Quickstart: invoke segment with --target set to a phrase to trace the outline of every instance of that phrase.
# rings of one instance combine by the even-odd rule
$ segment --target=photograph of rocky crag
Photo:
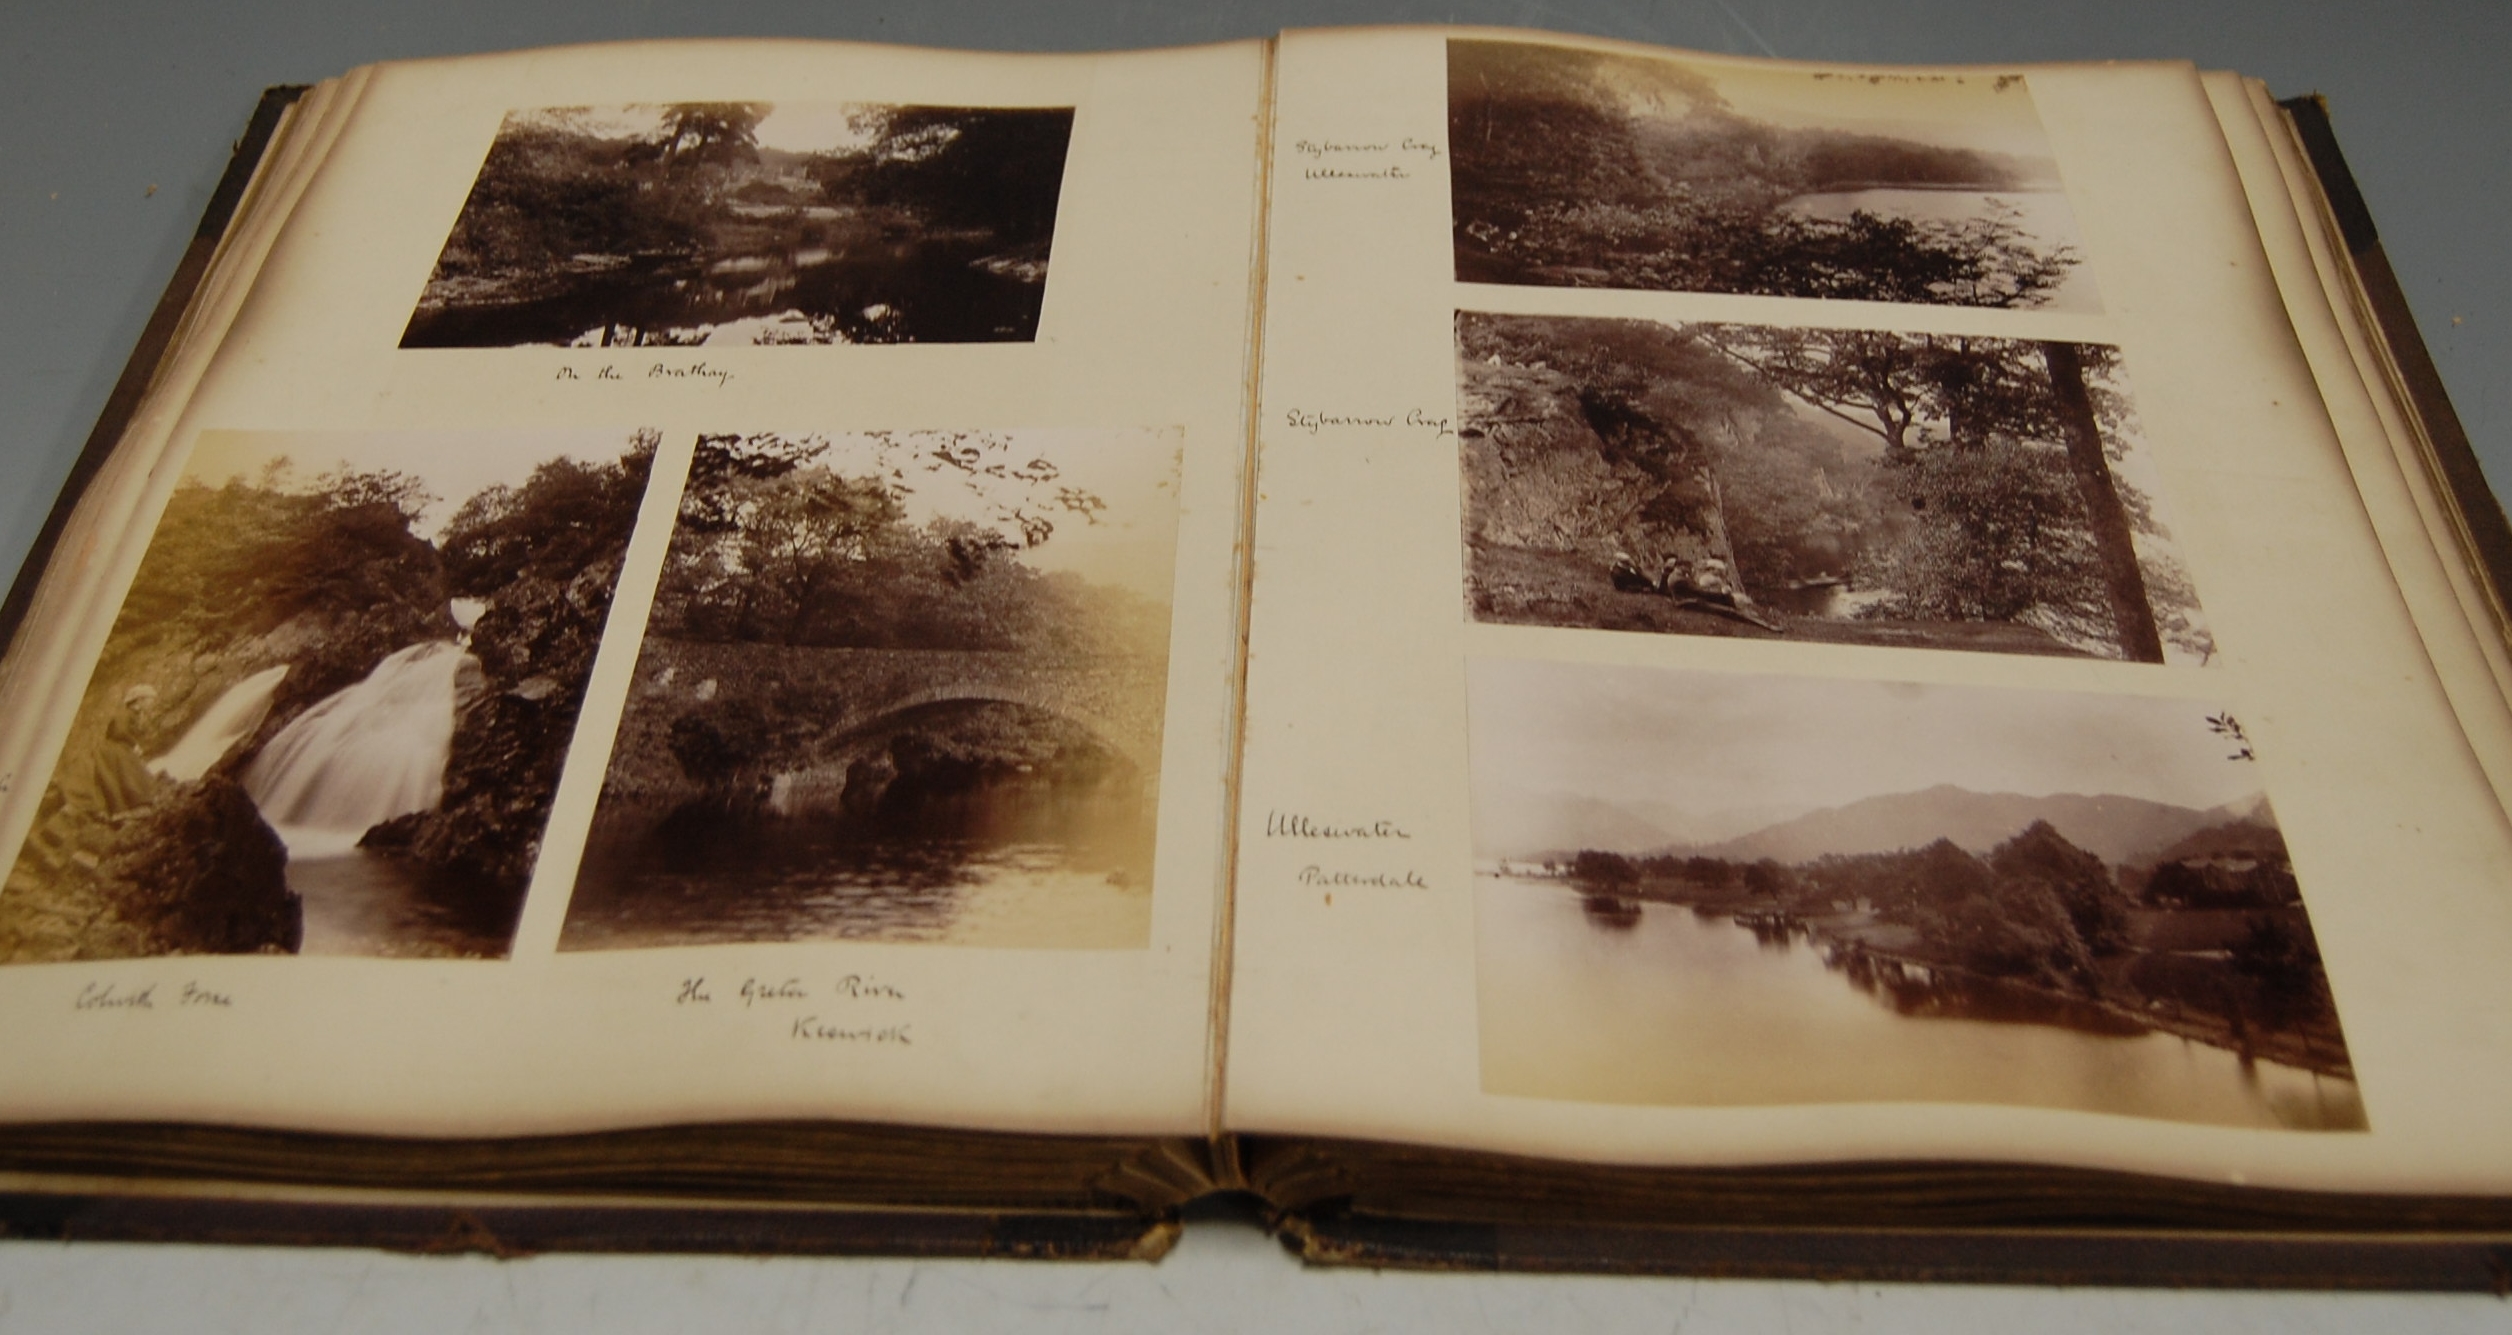
[[[1140,948],[1148,943],[1177,520],[1178,439],[1171,432],[1067,430],[701,437],[559,947],[590,950],[733,942],[850,939],[1024,948]]]
[[[1456,276],[1464,282],[1663,290],[2004,308],[2101,309],[2054,159],[2023,77],[1973,73],[1837,73],[1705,63],[1535,43],[1458,40],[1448,43],[1449,131]]]
[[[1073,109],[740,102],[544,108],[509,113],[446,242],[400,343],[405,348],[450,347],[1027,342],[1037,337]]]
[[[2095,344],[1863,330],[1460,313],[1456,319],[1468,609],[1478,621],[2203,664],[2215,651],[2190,576],[2173,542],[2116,349]]]
[[[211,433],[196,444],[107,639],[33,824],[0,893],[0,960],[18,962],[228,952],[497,958],[507,954],[658,440],[652,433]]]
[[[2366,1125],[2351,1061],[2293,860],[2259,782],[2254,747],[2237,716],[2190,700],[1484,660],[1468,668],[1484,1088],[1494,1092],[1609,1102],[1722,1105],[1886,1101],[2022,1104],[2210,1123],[2344,1131]]]

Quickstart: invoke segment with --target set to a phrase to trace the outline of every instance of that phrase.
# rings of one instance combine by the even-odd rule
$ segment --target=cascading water
[[[363,680],[323,700],[287,726],[265,746],[245,774],[245,788],[288,847],[292,860],[346,855],[369,827],[394,817],[431,808],[439,801],[454,728],[457,675],[470,655],[455,643],[439,641],[412,646],[387,657]]]
[[[162,776],[182,782],[196,781],[224,756],[235,743],[259,727],[270,706],[275,691],[290,669],[283,663],[244,678],[225,691],[191,726],[173,747],[149,763],[149,768]]]

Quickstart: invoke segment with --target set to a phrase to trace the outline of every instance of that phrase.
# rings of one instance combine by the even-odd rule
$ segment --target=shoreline
[[[2161,1032],[2228,1052],[2246,1063],[2262,1060],[2327,1078],[2355,1081],[2350,1059],[2325,1052],[2305,1034],[2237,1025],[2233,1021],[2153,999],[2167,1009],[2136,1009],[2113,999],[2058,992],[2024,980],[1988,975],[1873,941],[1833,923],[1744,898],[1687,900],[1646,893],[1614,894],[1590,890],[1569,879],[1502,873],[1500,878],[1553,886],[1584,899],[1686,910],[1703,919],[1720,920],[1761,937],[1773,933],[1803,940],[1819,949],[1825,970],[1898,1012],[1877,991],[1898,986],[1941,988],[1946,982],[1976,997],[1999,996],[2022,1001],[2056,1014],[2091,1012],[2109,1023],[2100,1025],[2075,1024],[2054,1017],[2006,1021],[1979,1015],[1947,1014],[1984,1023],[2040,1023],[2129,1037]],[[1856,974],[1880,966],[1892,972],[1863,985]],[[1883,930],[1916,935],[1914,929],[1886,924]]]

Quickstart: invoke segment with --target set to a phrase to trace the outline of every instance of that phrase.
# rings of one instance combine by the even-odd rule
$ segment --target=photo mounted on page
[[[1176,532],[1178,441],[1174,433],[1116,430],[702,436],[560,942],[562,951],[737,942],[850,939],[1028,948],[1140,948],[1147,945]]]
[[[1460,281],[2081,311],[2101,309],[2050,147],[2022,76],[1989,74],[1862,73],[1756,68],[1520,42],[1453,41],[1448,44],[1451,161],[1457,276]]]
[[[1036,338],[1073,112],[1071,108],[974,108],[859,104],[735,102],[568,107],[513,111],[506,117],[401,340],[401,347],[638,346],[1028,342]]]
[[[1462,313],[1457,321],[1467,607],[1477,621],[2199,664],[2215,653],[2192,583],[2171,537],[2115,347],[2093,344],[1874,331]]]
[[[510,945],[657,444],[653,432],[206,432],[194,447],[107,639],[30,833],[0,893],[0,959],[15,962],[185,954],[265,953],[502,958]]]
[[[1669,1105],[1948,1102],[2042,1106],[2216,1124],[2327,1130],[2362,1129],[2366,1117],[2293,860],[2265,797],[2250,736],[2230,710],[2185,700],[1482,659],[1468,665],[1483,1089],[1553,1099]]]

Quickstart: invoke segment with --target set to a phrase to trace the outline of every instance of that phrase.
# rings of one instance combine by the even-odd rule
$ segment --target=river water
[[[582,950],[713,943],[845,939],[1019,948],[1114,949],[1143,947],[1150,931],[1150,830],[1139,801],[1098,802],[1050,793],[982,790],[919,813],[919,819],[845,816],[832,811],[726,813],[692,805],[671,812],[607,808],[597,818],[561,940],[561,950]]]
[[[986,245],[962,239],[868,241],[842,251],[800,246],[706,259],[646,258],[603,269],[552,276],[547,287],[519,300],[425,308],[415,314],[401,342],[404,347],[473,347],[560,344],[962,343],[1034,340],[1045,284],[990,270]]]
[[[1803,940],[1766,943],[1724,918],[1704,920],[1683,906],[1648,904],[1616,914],[1593,913],[1562,883],[1485,874],[1477,876],[1482,1083],[1487,1092],[1603,1102],[1708,1105],[1926,1101],[2041,1106],[2240,1126],[2339,1129],[2363,1126],[2362,1104],[2353,1082],[2263,1060],[2246,1065],[2228,1051],[2159,1032],[2121,1038],[2047,1024],[1899,1015],[1831,970]]]

